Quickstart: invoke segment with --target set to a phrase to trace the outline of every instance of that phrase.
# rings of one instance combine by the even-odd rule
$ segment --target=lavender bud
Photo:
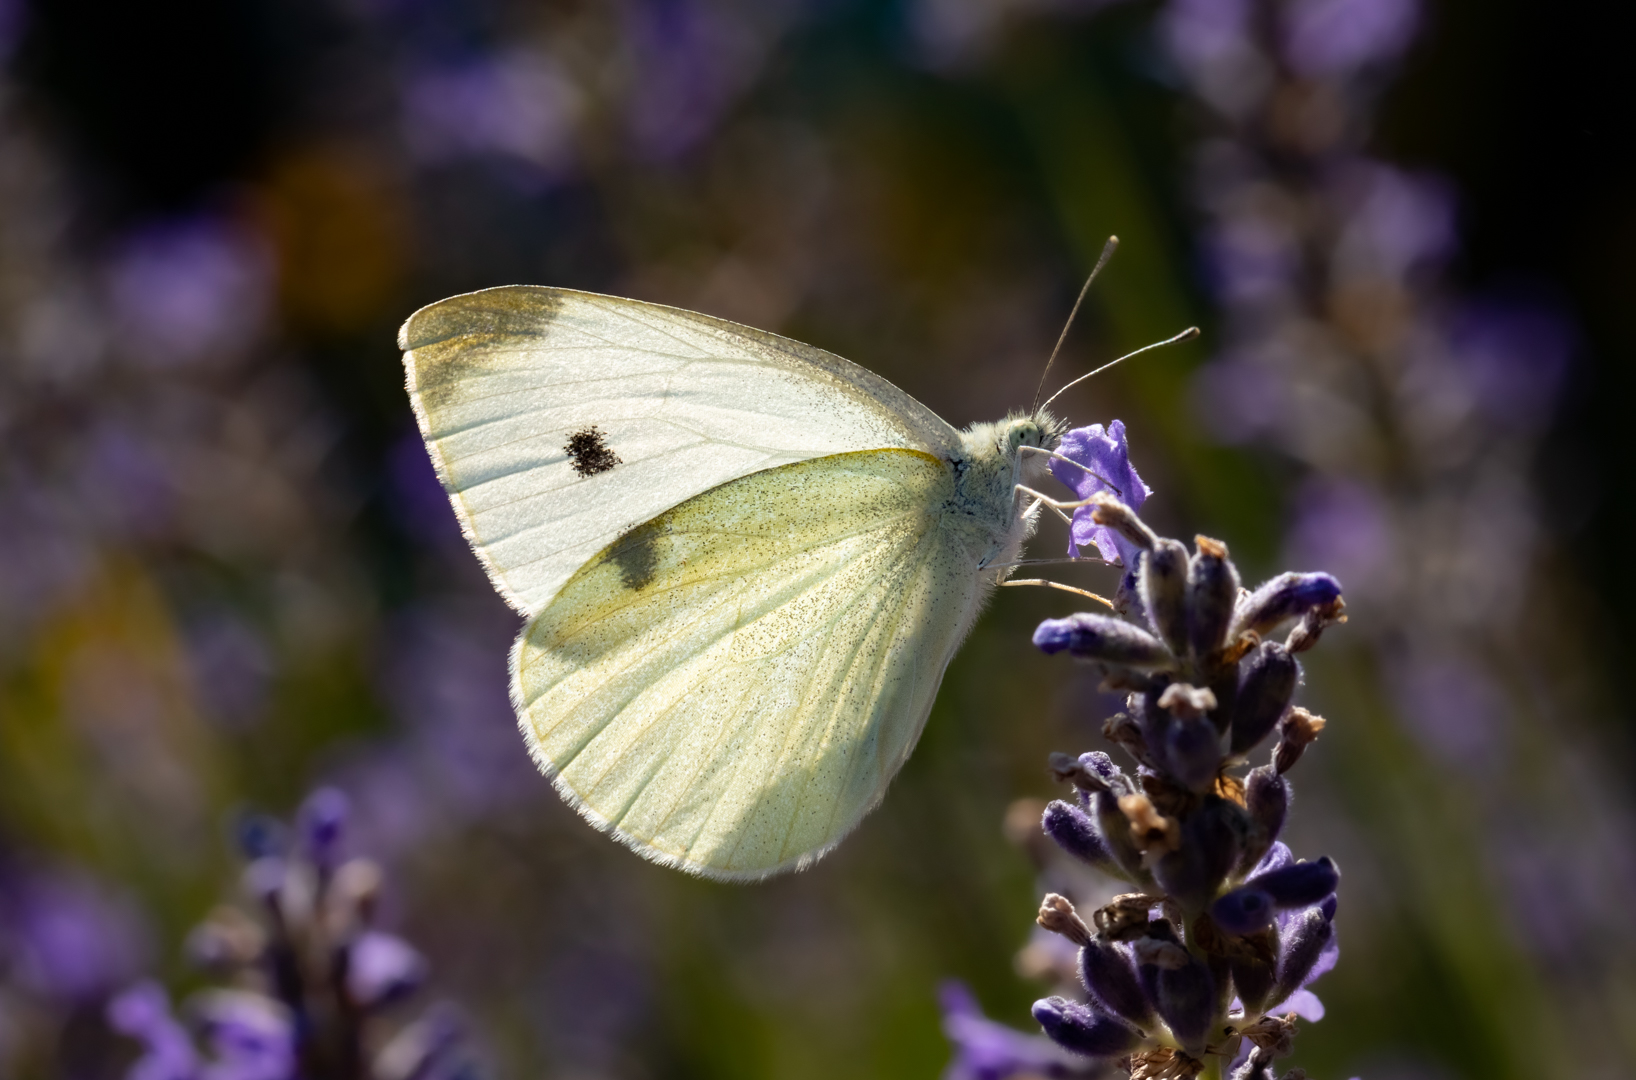
[[[1142,597],[1150,622],[1174,655],[1187,656],[1188,632],[1186,598],[1188,557],[1184,545],[1173,539],[1161,539],[1143,561],[1141,584]]]
[[[1333,939],[1333,923],[1318,906],[1313,906],[1291,920],[1283,935],[1278,965],[1277,987],[1272,996],[1274,1001],[1283,1001],[1311,980],[1320,960]]]
[[[1081,754],[1078,760],[1081,766],[1098,777],[1111,788],[1117,789],[1122,785],[1128,789],[1130,783],[1124,772],[1116,765],[1108,754],[1100,751],[1093,751]]]
[[[1256,1046],[1239,1067],[1232,1072],[1228,1080],[1274,1080],[1272,1069],[1274,1060],[1270,1053]]]
[[[238,817],[234,824],[235,840],[242,856],[248,861],[284,855],[288,849],[288,831],[284,823],[269,815],[254,813],[247,813]]]
[[[1042,900],[1036,921],[1040,927],[1064,937],[1080,946],[1088,945],[1093,938],[1090,929],[1079,915],[1071,902],[1067,898],[1055,893],[1048,893]]]
[[[1201,792],[1208,788],[1214,780],[1223,759],[1219,736],[1214,725],[1201,715],[1176,722],[1168,731],[1166,743],[1167,761],[1171,775],[1189,788]]]
[[[1184,1049],[1194,1056],[1202,1056],[1215,1014],[1215,983],[1207,965],[1190,957],[1190,962],[1180,967],[1159,969],[1157,979],[1157,1005],[1159,1013]]]
[[[313,791],[298,810],[297,819],[304,850],[313,864],[326,871],[335,865],[349,809],[349,800],[339,789],[325,787]]]
[[[1271,895],[1262,890],[1242,885],[1219,898],[1211,905],[1210,913],[1216,924],[1229,933],[1239,935],[1249,934],[1266,928],[1272,923],[1277,908]]]
[[[1117,713],[1107,719],[1103,724],[1102,733],[1105,738],[1122,749],[1141,765],[1156,767],[1140,722],[1126,713]]]
[[[1303,708],[1295,707],[1279,723],[1280,741],[1275,748],[1273,762],[1275,770],[1281,774],[1286,773],[1302,756],[1306,747],[1316,740],[1319,734],[1327,724],[1324,718],[1313,715]]]
[[[1334,605],[1340,599],[1341,589],[1337,580],[1329,574],[1288,572],[1269,580],[1239,604],[1228,637],[1236,637],[1248,630],[1263,636],[1288,619],[1301,617],[1311,610]]]
[[[1220,542],[1201,535],[1195,537],[1196,552],[1189,564],[1187,578],[1188,637],[1192,652],[1199,657],[1207,657],[1224,646],[1240,587],[1238,574],[1228,557],[1227,547]]]
[[[260,993],[238,990],[211,990],[191,999],[189,1005],[220,1061],[251,1067],[244,1070],[246,1076],[296,1076],[296,1031],[289,1009],[282,1003]]]
[[[1156,1006],[1159,998],[1158,983],[1159,975],[1162,970],[1182,967],[1191,962],[1191,957],[1181,944],[1173,926],[1166,920],[1152,920],[1146,926],[1145,935],[1133,940],[1132,951],[1137,967],[1138,981],[1148,1001]]]
[[[165,991],[155,982],[143,981],[114,996],[108,1003],[106,1014],[110,1027],[143,1043],[144,1053],[127,1075],[145,1077],[193,1077],[199,1068],[198,1054],[185,1029],[174,1017]]]
[[[1118,1015],[1142,1028],[1150,1029],[1155,1026],[1152,1007],[1142,990],[1126,950],[1110,942],[1096,940],[1084,946],[1080,953],[1080,972],[1082,981],[1092,998],[1108,1012]]]
[[[425,975],[425,964],[418,952],[399,937],[379,931],[367,931],[355,938],[347,951],[346,984],[348,995],[354,1003],[363,1008],[378,1008],[408,995],[418,988]]]
[[[1241,754],[1253,748],[1273,729],[1288,708],[1299,678],[1299,665],[1283,645],[1275,642],[1264,642],[1245,661],[1231,720],[1231,752]]]
[[[1294,865],[1296,861],[1287,845],[1281,842],[1275,841],[1257,864],[1252,869],[1251,874],[1262,874]]]
[[[1308,611],[1291,631],[1286,641],[1286,646],[1291,653],[1300,653],[1308,650],[1316,645],[1323,631],[1331,625],[1346,621],[1344,601],[1338,597],[1331,603],[1319,606]]]
[[[1058,800],[1046,806],[1041,822],[1043,830],[1056,844],[1069,854],[1118,877],[1122,874],[1094,821],[1085,811],[1069,803]]]
[[[1266,892],[1280,909],[1303,907],[1320,903],[1324,898],[1335,892],[1339,881],[1338,869],[1330,858],[1326,856],[1312,862],[1304,861],[1261,873],[1250,879],[1245,885]]]
[[[1179,719],[1203,716],[1216,708],[1217,703],[1213,692],[1207,688],[1198,688],[1186,683],[1178,682],[1165,686],[1158,696],[1157,707]]]
[[[1092,796],[1094,814],[1102,837],[1127,880],[1144,888],[1152,884],[1153,879],[1144,864],[1142,855],[1134,840],[1130,821],[1120,807],[1120,797],[1108,792],[1098,792]]]
[[[1116,498],[1104,492],[1093,496],[1091,520],[1096,524],[1107,526],[1145,552],[1150,551],[1159,543],[1158,538],[1131,508]]]
[[[1102,938],[1111,941],[1130,941],[1149,933],[1149,915],[1153,906],[1163,901],[1161,896],[1143,893],[1130,893],[1119,895],[1093,913],[1092,920]]]
[[[1117,618],[1090,613],[1077,613],[1065,618],[1044,620],[1033,634],[1033,643],[1049,655],[1066,650],[1074,656],[1114,665],[1145,669],[1160,669],[1172,666],[1173,658],[1157,638],[1138,627]]]
[[[1127,700],[1127,707],[1136,730],[1140,735],[1140,742],[1152,760],[1144,763],[1157,768],[1162,766],[1168,740],[1168,733],[1174,719],[1170,711],[1158,705],[1162,692],[1150,691],[1144,694],[1131,694]]]
[[[1265,1051],[1273,1057],[1288,1056],[1293,1050],[1293,1040],[1295,1032],[1295,1022],[1276,1016],[1263,1016],[1239,1032],[1255,1046]]]
[[[289,869],[284,859],[276,856],[259,857],[244,868],[242,878],[245,891],[270,909],[276,909],[280,903],[280,895],[285,885]]]
[[[1270,766],[1261,766],[1251,771],[1247,777],[1245,792],[1246,807],[1253,827],[1246,841],[1246,846],[1240,860],[1241,871],[1248,874],[1263,857],[1280,834],[1286,818],[1290,799],[1289,783]]]
[[[1203,906],[1216,891],[1239,858],[1245,826],[1243,813],[1234,803],[1216,796],[1207,796],[1200,808],[1186,819],[1182,826],[1180,844],[1156,861],[1153,867],[1154,878],[1166,891],[1186,908],[1195,910]]]
[[[1313,862],[1300,862],[1259,873],[1241,886],[1217,899],[1210,909],[1211,915],[1221,927],[1231,933],[1244,934],[1262,929],[1269,925],[1276,911],[1318,904],[1335,891],[1339,880],[1338,870],[1327,856]]]
[[[1048,766],[1054,779],[1060,782],[1071,782],[1083,794],[1106,790],[1122,795],[1132,790],[1131,782],[1124,772],[1105,753],[1098,751],[1082,754],[1077,758],[1058,752],[1050,756]]]
[[[1259,933],[1246,936],[1243,940],[1244,948],[1235,950],[1229,961],[1233,985],[1248,1016],[1261,1012],[1273,1001],[1271,996],[1276,983],[1276,960],[1278,941],[1276,926]]]
[[[1141,1040],[1140,1034],[1121,1021],[1076,1002],[1056,996],[1035,1002],[1032,1014],[1047,1036],[1066,1049],[1092,1057],[1110,1057],[1130,1052]]]

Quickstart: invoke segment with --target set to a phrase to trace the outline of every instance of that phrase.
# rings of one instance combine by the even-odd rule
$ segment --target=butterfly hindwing
[[[918,737],[947,663],[978,612],[982,591],[964,544],[942,515],[954,482],[947,463],[917,450],[878,450],[825,457],[762,471],[716,487],[626,533],[587,563],[525,629],[513,653],[513,690],[523,730],[536,759],[583,815],[651,858],[714,877],[749,879],[807,863],[832,846],[875,805]]]

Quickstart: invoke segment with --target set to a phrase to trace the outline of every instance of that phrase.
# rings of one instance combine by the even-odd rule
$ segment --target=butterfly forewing
[[[501,593],[524,613],[537,614],[580,566],[630,528],[726,481],[779,465],[850,451],[896,447],[947,456],[959,439],[941,419],[881,378],[823,350],[693,312],[568,290],[513,285],[452,298],[416,312],[400,331],[410,396],[436,468],[474,547]]]
[[[824,457],[751,474],[697,496],[620,537],[582,568],[523,632],[513,656],[513,685],[522,725],[535,757],[584,815],[651,858],[722,878],[754,878],[806,863],[837,842],[875,805],[918,737],[946,665],[979,610],[981,588],[966,544],[942,513],[954,486],[948,463],[917,451],[881,450]]]

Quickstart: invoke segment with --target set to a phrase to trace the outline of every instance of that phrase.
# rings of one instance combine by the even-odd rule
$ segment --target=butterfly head
[[[1066,425],[1042,409],[1029,414],[1013,414],[1000,424],[998,447],[1004,456],[1013,457],[1022,453],[1022,448],[1027,447],[1051,450],[1055,448]]]

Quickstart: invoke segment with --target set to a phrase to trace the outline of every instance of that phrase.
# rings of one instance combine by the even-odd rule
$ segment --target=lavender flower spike
[[[1073,490],[1078,499],[1087,499],[1098,493],[1111,493],[1134,511],[1138,511],[1151,492],[1131,464],[1125,425],[1115,419],[1105,429],[1099,423],[1070,431],[1063,436],[1057,452],[1069,461],[1052,459],[1051,469],[1056,478]],[[1130,567],[1134,565],[1135,546],[1109,528],[1095,524],[1091,519],[1092,507],[1081,507],[1074,512],[1070,534],[1069,555],[1077,558],[1085,548],[1094,546],[1105,561]]]
[[[382,873],[366,858],[338,859],[348,802],[341,792],[324,788],[309,797],[298,814],[297,843],[286,843],[287,829],[270,819],[250,818],[240,836],[245,855],[252,860],[243,874],[245,889],[261,917],[236,907],[219,909],[190,936],[190,953],[214,974],[228,977],[244,988],[200,991],[187,1002],[208,1052],[201,1055],[190,1035],[173,1018],[163,990],[144,982],[113,999],[107,1015],[112,1028],[143,1042],[147,1052],[126,1075],[126,1080],[294,1080],[299,1077],[476,1077],[470,1052],[449,1012],[434,1008],[410,1024],[387,1023],[380,1014],[420,987],[427,964],[407,942],[374,926]]]
[[[1128,880],[1142,891],[1122,894],[1082,918],[1069,897],[1047,895],[1038,923],[1079,947],[1079,973],[1090,1003],[1055,996],[1035,1003],[1034,1015],[1047,1035],[1064,1049],[1095,1059],[1117,1058],[1132,1078],[1220,1076],[1245,1038],[1266,1063],[1288,1052],[1295,1022],[1266,1008],[1318,1019],[1323,1005],[1304,987],[1338,958],[1333,925],[1339,872],[1329,858],[1298,862],[1278,839],[1293,800],[1287,775],[1325,722],[1292,703],[1301,679],[1296,654],[1317,646],[1322,630],[1344,619],[1340,587],[1327,573],[1281,574],[1236,604],[1238,576],[1223,544],[1201,536],[1192,559],[1175,540],[1159,538],[1124,504],[1099,495],[1096,514],[1142,554],[1126,581],[1140,580],[1142,605],[1122,605],[1116,615],[1081,613],[1042,622],[1033,640],[1046,653],[1066,652],[1104,667],[1109,685],[1129,690],[1122,712],[1107,720],[1102,732],[1140,767],[1120,774],[1105,757],[1053,755],[1051,773],[1081,790],[1080,804],[1053,802],[1042,817],[1043,830],[1066,854]],[[1276,729],[1280,739],[1271,764],[1247,771],[1243,755]],[[1292,619],[1297,623],[1287,642],[1262,637]],[[1257,1064],[1252,1075],[1274,1075]]]

